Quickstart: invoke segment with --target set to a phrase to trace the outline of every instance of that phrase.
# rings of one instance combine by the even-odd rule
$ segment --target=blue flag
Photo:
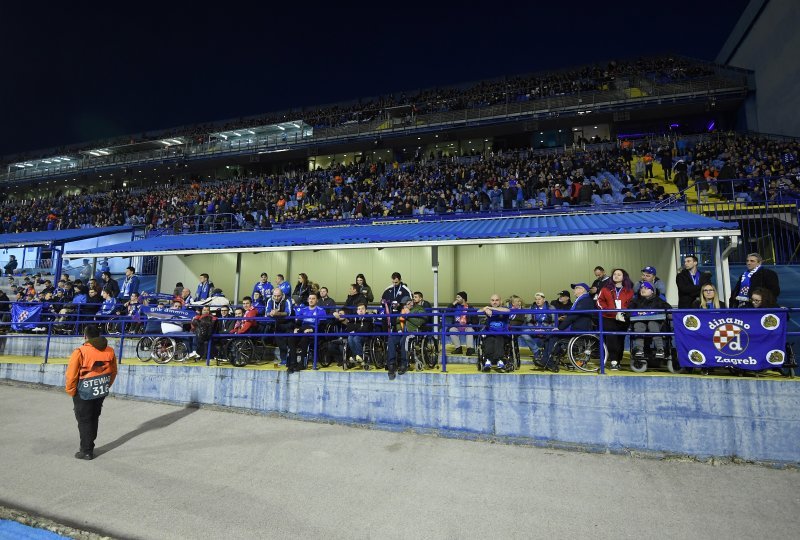
[[[750,370],[759,370],[770,369],[782,366],[785,359],[786,333],[787,318],[785,311],[779,309],[774,311],[738,309],[740,310],[700,310],[675,317],[675,341],[681,367],[700,368],[733,367]]]
[[[41,320],[42,308],[42,304],[34,303],[12,303],[12,324],[11,326],[14,331],[29,330],[34,329]]]

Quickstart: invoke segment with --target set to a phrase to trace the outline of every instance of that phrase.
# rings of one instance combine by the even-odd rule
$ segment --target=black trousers
[[[83,400],[77,394],[73,396],[74,412],[78,425],[78,429],[80,437],[80,451],[86,453],[92,453],[94,449],[94,442],[97,436],[99,420],[103,403],[105,397],[100,398],[93,400]]]
[[[483,339],[484,352],[484,356],[494,364],[496,364],[499,360],[503,360],[505,356],[505,341],[503,336],[499,335],[488,335]]]
[[[606,346],[608,350],[609,361],[621,361],[623,357],[625,340],[626,335],[604,335]],[[603,318],[603,330],[611,332],[625,332],[628,328],[628,323],[614,319]]]

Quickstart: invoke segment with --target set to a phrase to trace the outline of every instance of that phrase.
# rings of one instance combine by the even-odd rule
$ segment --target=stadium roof
[[[523,243],[660,238],[678,238],[712,236],[740,236],[737,224],[723,222],[681,210],[666,210],[531,216],[507,218],[501,217],[465,220],[454,219],[435,222],[400,222],[378,225],[351,225],[227,233],[191,234],[156,237],[64,254],[68,258],[200,254],[369,248],[464,245],[499,243]]]
[[[133,228],[129,226],[114,226],[116,227],[73,229],[46,231],[30,232],[0,235],[0,248],[22,247],[35,246],[45,246],[53,244],[59,244],[102,236],[116,233],[127,232],[132,232]]]

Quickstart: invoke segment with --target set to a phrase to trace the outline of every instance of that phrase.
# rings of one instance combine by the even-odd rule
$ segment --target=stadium
[[[316,103],[219,121],[191,124],[7,154],[1,160],[0,380],[62,388],[70,355],[87,340],[86,327],[98,328],[119,362],[113,395],[135,400],[211,408],[462,439],[655,458],[727,459],[794,469],[800,461],[797,371],[800,240],[800,116],[784,112],[794,104],[798,73],[778,67],[794,64],[791,45],[765,57],[770,28],[799,20],[796,6],[777,0],[750,1],[714,60],[669,53],[617,58],[410,90],[404,89],[327,104]]]

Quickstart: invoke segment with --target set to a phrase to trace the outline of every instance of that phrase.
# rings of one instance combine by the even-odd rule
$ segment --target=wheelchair
[[[161,325],[163,335],[159,336],[150,337],[150,340],[142,344],[142,339],[137,345],[137,356],[141,359],[149,349],[149,358],[159,364],[165,364],[174,360],[178,362],[185,362],[188,356],[188,347],[185,340],[190,338],[192,334],[183,331],[182,325],[171,322],[162,322]]]
[[[427,336],[418,335],[416,336],[411,336],[408,343],[408,351],[409,365],[413,365],[416,371],[423,371],[426,366],[429,369],[434,369],[438,366],[439,350],[439,340],[434,336],[429,335]]]
[[[660,359],[655,356],[655,350],[652,337],[645,334],[636,334],[644,336],[644,348],[643,346],[644,357],[635,357],[632,345],[631,350],[630,364],[631,370],[637,373],[643,373],[650,369],[665,369],[673,374],[684,373],[687,371],[679,365],[677,351],[673,345],[673,341],[672,336],[663,336],[665,357]],[[667,318],[661,325],[660,332],[670,332],[672,329],[671,321]],[[631,335],[631,341],[636,336]]]
[[[385,337],[381,336],[365,336],[363,349],[364,355],[363,362],[366,370],[371,363],[376,369],[385,369],[387,357],[387,341]],[[352,355],[345,337],[342,349],[342,367],[345,371],[349,369],[358,367],[354,359],[351,363],[349,359]]]
[[[218,339],[216,346],[220,351],[224,351],[224,358],[216,356],[216,365],[218,366],[222,363],[227,362],[236,367],[244,367],[250,364],[261,364],[271,361],[274,357],[274,347],[269,344],[269,338],[265,336],[260,337],[245,337],[229,338],[222,340]],[[260,329],[257,331],[261,332],[264,330]],[[215,346],[212,342],[212,348]]]
[[[125,319],[125,325],[126,335],[143,333],[146,324],[142,321],[128,319],[127,317],[116,317],[112,317],[103,323],[102,327],[106,335],[117,335],[121,334],[122,326],[122,319]]]
[[[503,371],[509,373],[519,369],[521,365],[521,361],[519,351],[518,339],[514,336],[507,334],[494,334],[502,336],[504,343],[504,367]],[[484,341],[488,334],[484,333],[475,335],[475,347],[477,356],[476,365],[478,371],[483,371],[483,367],[486,360],[484,348]]]
[[[557,371],[561,366],[570,370],[593,373],[600,370],[600,340],[596,334],[580,334],[576,335],[553,336],[548,339],[556,339],[552,347],[550,360],[556,362],[553,371]],[[544,357],[544,351],[541,347],[534,361],[534,365],[545,370],[550,365]],[[605,359],[608,354],[605,344],[603,344]]]

